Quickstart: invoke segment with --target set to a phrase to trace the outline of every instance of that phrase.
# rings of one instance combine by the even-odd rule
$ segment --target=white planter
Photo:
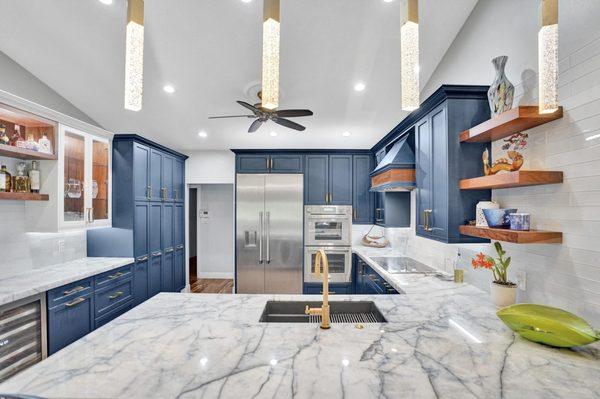
[[[516,294],[517,286],[508,286],[491,282],[490,286],[491,298],[493,302],[496,306],[502,308],[514,304],[516,301]]]

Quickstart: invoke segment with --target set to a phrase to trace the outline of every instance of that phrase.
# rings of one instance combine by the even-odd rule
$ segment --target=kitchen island
[[[487,294],[472,286],[444,281],[432,276],[398,276],[395,283],[407,294],[371,296],[340,296],[331,299],[344,301],[373,300],[387,319],[387,323],[364,324],[362,329],[353,324],[333,324],[331,330],[320,330],[318,324],[260,323],[259,319],[268,300],[320,300],[318,296],[218,295],[161,293],[47,359],[0,385],[0,393],[19,393],[51,398],[273,398],[364,398],[503,397],[507,398],[560,397],[594,398],[600,394],[600,348],[598,344],[572,350],[559,350],[525,341],[508,330],[496,316]]]

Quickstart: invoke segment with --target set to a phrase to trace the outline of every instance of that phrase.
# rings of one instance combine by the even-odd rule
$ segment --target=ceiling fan
[[[215,116],[208,118],[210,119],[237,118],[257,118],[250,126],[247,133],[254,133],[266,122],[270,120],[278,124],[288,128],[300,131],[304,131],[306,128],[299,124],[284,118],[309,116],[314,115],[312,111],[305,109],[283,110],[270,110],[263,108],[258,104],[252,105],[243,101],[237,101],[238,104],[252,111],[252,115]]]

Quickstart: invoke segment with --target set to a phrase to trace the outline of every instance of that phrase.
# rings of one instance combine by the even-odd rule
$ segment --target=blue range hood
[[[415,156],[413,151],[408,143],[408,136],[405,137],[396,142],[381,161],[371,173],[371,191],[379,192],[396,191],[408,191],[412,190],[416,187],[415,170]]]

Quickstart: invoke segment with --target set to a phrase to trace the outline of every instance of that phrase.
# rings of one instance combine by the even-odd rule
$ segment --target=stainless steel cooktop
[[[372,260],[376,262],[389,273],[394,274],[437,274],[438,272],[434,269],[411,258],[407,257],[373,257]]]

